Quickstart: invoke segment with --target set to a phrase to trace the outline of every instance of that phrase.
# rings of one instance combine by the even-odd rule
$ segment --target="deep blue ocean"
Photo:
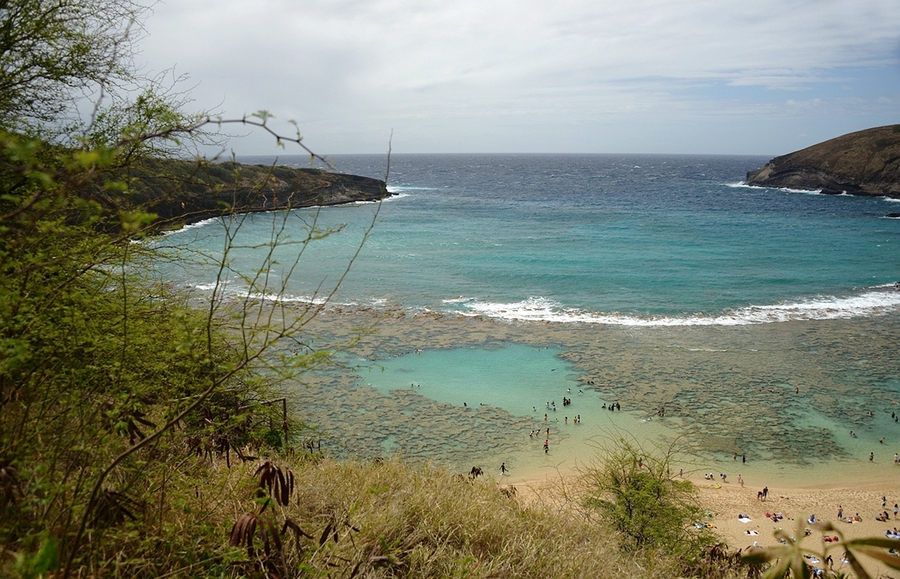
[[[278,264],[266,282],[289,299],[322,299],[341,280],[332,302],[475,314],[498,318],[642,325],[736,324],[876,315],[898,309],[900,293],[892,288],[900,278],[900,220],[884,217],[900,210],[900,204],[890,200],[743,186],[746,172],[764,165],[767,157],[616,155],[393,155],[387,184],[394,196],[380,205],[326,207],[314,218],[308,210],[297,210],[282,225],[284,214],[255,214],[243,222],[228,258],[231,268],[225,277],[231,291],[244,292],[277,226],[282,246],[274,250]],[[211,220],[167,236],[164,242],[212,256],[221,255],[225,231],[220,220]],[[384,178],[387,156],[333,156],[335,171]],[[166,271],[168,278],[192,287],[208,287],[216,280],[217,267],[197,265]],[[305,245],[301,261],[289,280],[287,272],[315,218],[315,228],[344,228],[341,232]],[[278,164],[309,167],[308,157],[282,157]],[[340,278],[370,225],[371,231],[345,278]],[[275,158],[239,158],[242,162],[271,164]]]

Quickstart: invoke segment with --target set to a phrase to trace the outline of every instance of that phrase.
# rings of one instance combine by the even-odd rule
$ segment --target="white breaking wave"
[[[188,284],[187,288],[207,293],[217,290],[224,298],[232,300],[241,300],[245,299],[283,303],[301,303],[313,305],[324,305],[329,301],[323,296],[312,296],[294,295],[285,293],[265,292],[252,292],[243,284],[237,281],[228,279],[218,283],[202,283]],[[352,304],[339,304],[343,306]]]
[[[459,296],[459,297],[447,299],[442,300],[442,303],[447,304],[455,304],[466,303],[470,302],[474,300],[474,298],[468,297]]]
[[[178,229],[174,230],[165,231],[161,234],[164,236],[173,235],[171,234],[181,233],[188,230],[201,228],[218,221],[223,218],[220,216],[215,216],[195,222],[196,223],[187,224]]]
[[[388,185],[387,190],[392,195],[381,200],[385,202],[404,198],[412,196],[410,194],[403,192],[406,190],[399,189],[395,189],[389,186]]]
[[[564,307],[553,300],[542,297],[532,297],[522,301],[507,303],[485,302],[473,297],[459,296],[442,300],[443,304],[451,310],[453,314],[471,317],[480,316],[511,321],[592,324],[646,327],[709,326],[734,326],[795,321],[847,319],[900,313],[900,293],[896,284],[883,284],[856,295],[843,297],[823,296],[795,302],[770,305],[752,305],[716,314],[654,315],[637,315],[614,312],[600,313]],[[247,288],[227,280],[218,288],[227,299],[249,299],[285,303],[296,303],[342,307],[361,307],[359,302],[328,302],[325,297],[300,295],[248,292]],[[364,306],[377,308],[398,307],[387,298],[371,297]],[[205,293],[212,291],[216,284],[199,283],[187,286]],[[416,311],[432,311],[428,308],[409,308]]]
[[[857,317],[866,317],[900,312],[900,291],[889,285],[854,296],[844,297],[820,297],[794,303],[758,306],[753,305],[715,315],[698,314],[679,316],[639,316],[615,313],[598,313],[563,307],[552,300],[540,297],[534,297],[520,302],[508,303],[489,303],[474,301],[466,305],[467,310],[462,314],[473,316],[478,315],[514,321],[576,323],[655,327],[688,326],[731,326],[809,320],[847,319]]]
[[[397,193],[407,191],[422,191],[441,190],[444,188],[433,187],[413,186],[401,185],[397,185],[389,184],[387,186],[387,190],[392,193]]]
[[[735,183],[729,183],[725,185],[732,188],[738,188],[761,189],[767,190],[769,189],[792,193],[808,194],[817,195],[822,194],[822,190],[810,190],[796,189],[784,187],[771,187],[755,185],[749,185],[744,182],[739,182]]]

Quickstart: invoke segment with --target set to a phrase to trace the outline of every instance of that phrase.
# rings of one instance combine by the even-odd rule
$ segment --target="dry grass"
[[[192,455],[151,477],[157,481],[141,497],[143,508],[131,511],[135,518],[94,528],[72,576],[85,578],[190,577],[408,577],[537,578],[574,577],[640,579],[684,576],[684,563],[656,552],[629,553],[619,548],[616,532],[609,530],[593,511],[581,509],[576,493],[548,490],[545,498],[509,496],[491,480],[462,477],[429,465],[411,465],[398,460],[368,463],[274,458],[269,464],[261,460],[226,467],[224,459],[213,461]],[[0,559],[0,576],[29,576],[15,570],[12,558]],[[688,573],[708,577],[737,577],[727,569],[717,570],[713,567]],[[270,485],[273,478],[293,479],[292,488]]]
[[[275,517],[296,522],[313,540],[305,539],[305,565],[325,574],[334,564],[367,577],[526,577],[670,577],[680,574],[677,562],[648,553],[628,556],[618,549],[614,534],[584,514],[575,504],[548,504],[509,497],[491,481],[460,479],[441,469],[428,466],[412,467],[395,460],[372,464],[346,463],[324,460],[314,465],[295,469],[295,498]],[[294,552],[286,558],[293,560],[298,565],[301,557]]]

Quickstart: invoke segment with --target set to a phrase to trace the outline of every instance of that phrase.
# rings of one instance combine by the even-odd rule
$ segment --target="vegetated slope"
[[[176,227],[234,211],[245,212],[377,201],[390,196],[384,181],[366,177],[329,172],[321,169],[258,165],[246,165],[235,163],[203,164],[186,161],[162,160],[149,160],[131,174],[131,202],[158,216],[157,222],[163,227]]]
[[[771,187],[783,187],[808,190],[820,190],[824,193],[835,194],[846,193],[854,195],[900,197],[900,124],[874,128],[847,134],[771,160],[761,169],[747,173],[746,184]]]

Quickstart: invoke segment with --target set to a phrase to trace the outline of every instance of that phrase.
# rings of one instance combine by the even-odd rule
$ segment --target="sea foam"
[[[900,311],[900,292],[892,285],[882,285],[859,294],[845,297],[823,296],[795,302],[770,305],[752,305],[716,314],[689,314],[678,316],[645,316],[616,313],[598,313],[569,308],[546,298],[534,297],[519,302],[507,303],[494,303],[456,299],[452,302],[464,304],[463,315],[488,317],[516,321],[597,324],[655,327],[653,326],[731,326],[809,320],[845,319],[857,317],[882,315]]]

